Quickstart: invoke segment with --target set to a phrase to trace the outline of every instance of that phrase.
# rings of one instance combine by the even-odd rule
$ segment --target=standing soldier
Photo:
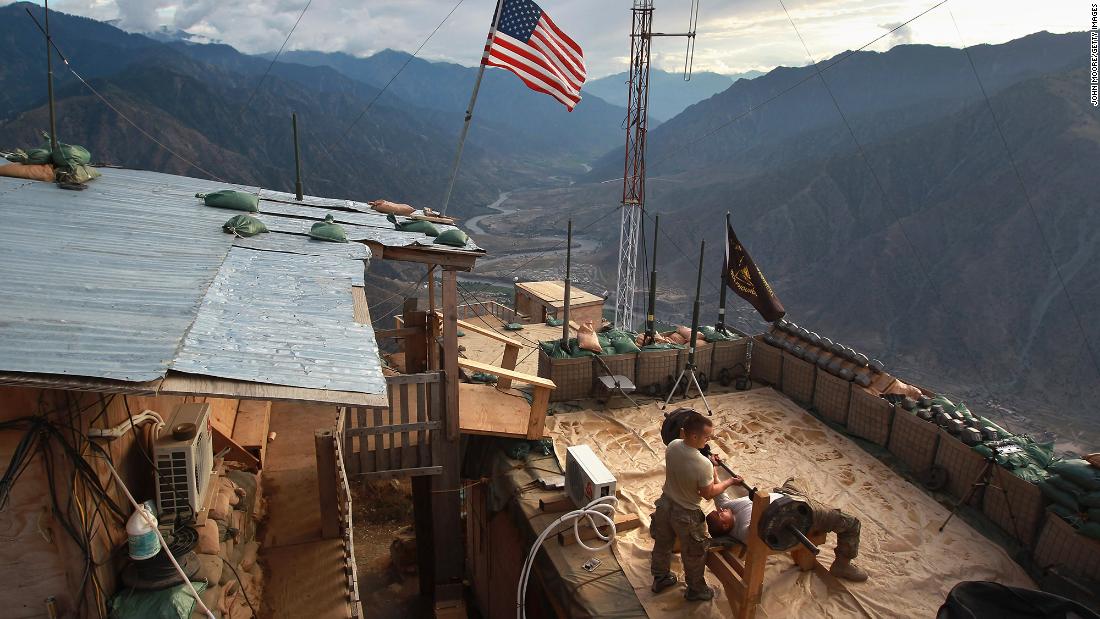
[[[670,441],[666,451],[666,479],[651,522],[651,533],[655,541],[651,559],[652,591],[656,593],[676,584],[678,579],[670,570],[671,555],[675,542],[679,538],[687,588],[685,598],[690,601],[703,601],[712,599],[715,593],[704,581],[705,555],[709,538],[702,503],[719,495],[732,486],[742,482],[737,476],[720,482],[713,464],[718,462],[717,456],[706,457],[701,452],[713,434],[713,423],[696,411],[686,412],[686,418],[681,427],[680,438]]]

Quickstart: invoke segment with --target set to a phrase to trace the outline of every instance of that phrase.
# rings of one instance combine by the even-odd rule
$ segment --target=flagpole
[[[456,179],[463,151],[464,143],[472,120],[472,116],[485,69],[490,46],[497,30],[501,16],[503,0],[497,0],[493,21],[487,40],[486,46],[465,116],[463,128],[460,135],[454,165],[443,202],[440,210],[441,214],[446,215]]]
[[[715,326],[717,331],[725,331],[725,316],[727,300],[727,285],[726,281],[728,276],[729,260],[728,232],[727,237],[725,255],[725,259],[722,266],[722,275],[720,283],[720,302],[718,312],[718,320]],[[727,231],[730,226],[730,214],[727,210],[726,217]]]

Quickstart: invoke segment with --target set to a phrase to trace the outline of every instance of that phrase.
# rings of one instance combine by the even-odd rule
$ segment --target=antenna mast
[[[653,0],[633,0],[632,19],[629,89],[627,104],[626,131],[620,240],[614,320],[616,326],[623,329],[633,329],[635,292],[637,283],[637,262],[639,231],[644,212],[646,171],[645,154],[648,119],[648,103],[651,41],[654,36],[688,37],[690,52],[685,64],[685,79],[690,75],[695,33],[695,24],[698,18],[698,0],[692,0],[689,21],[689,33],[652,33]]]

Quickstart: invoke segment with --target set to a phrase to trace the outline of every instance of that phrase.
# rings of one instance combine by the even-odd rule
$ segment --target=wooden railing
[[[492,315],[500,319],[505,322],[515,322],[517,317],[517,313],[514,309],[492,300],[473,303],[464,304],[457,306],[457,318],[464,319],[487,315]]]
[[[348,475],[375,479],[440,474],[443,468],[437,464],[432,443],[433,435],[442,431],[444,415],[443,381],[441,372],[425,373],[387,377],[389,407],[346,407],[342,409],[342,457]]]
[[[317,468],[322,532],[323,539],[342,539],[349,616],[355,618],[363,616],[358,585],[358,577],[354,546],[353,507],[348,476],[345,466],[341,436],[344,430],[344,410],[339,408],[334,429],[315,432]]]

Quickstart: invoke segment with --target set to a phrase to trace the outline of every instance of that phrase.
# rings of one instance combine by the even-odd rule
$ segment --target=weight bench
[[[788,553],[802,571],[825,571],[812,552],[800,545],[788,551],[778,551],[770,549],[760,535],[758,525],[764,512],[770,504],[770,495],[766,492],[759,492],[754,495],[749,529],[744,543],[730,537],[717,539],[718,543],[709,548],[706,557],[706,565],[722,584],[734,616],[738,619],[750,619],[754,617],[761,598],[764,572],[769,556]],[[820,545],[827,539],[825,534],[808,535],[810,542]]]

